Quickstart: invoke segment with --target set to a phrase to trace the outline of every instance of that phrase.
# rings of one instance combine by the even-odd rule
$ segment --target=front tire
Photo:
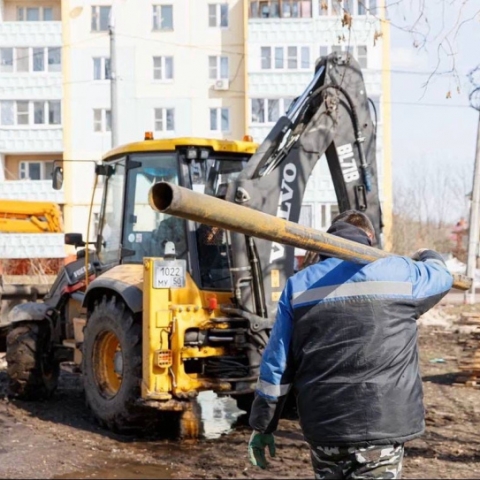
[[[134,404],[140,399],[141,391],[142,365],[142,333],[141,320],[135,318],[122,302],[113,297],[109,299],[105,296],[101,302],[96,304],[92,313],[89,318],[84,332],[83,355],[83,379],[87,405],[91,410],[94,416],[101,425],[119,433],[136,433],[146,425],[146,417],[144,409]]]
[[[9,380],[9,393],[13,396],[25,400],[43,400],[51,397],[57,387],[60,370],[58,361],[55,360],[49,344],[49,329],[48,324],[40,322],[23,322],[14,326],[7,336],[6,347],[7,372]]]

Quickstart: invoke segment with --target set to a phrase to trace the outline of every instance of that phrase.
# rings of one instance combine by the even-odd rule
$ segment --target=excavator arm
[[[317,62],[314,78],[302,95],[295,100],[286,115],[279,120],[235,182],[229,185],[227,200],[294,222],[298,222],[306,185],[314,167],[321,157],[325,154],[334,186],[340,211],[355,209],[365,212],[371,220],[376,230],[377,240],[381,239],[382,224],[375,153],[376,146],[375,128],[370,115],[367,93],[359,64],[347,53],[335,53],[322,58]],[[232,271],[237,305],[244,311],[264,320],[257,322],[267,328],[271,326],[275,317],[278,300],[287,280],[294,272],[294,249],[275,242],[248,237],[231,231],[232,261]]]
[[[0,233],[58,233],[63,231],[63,225],[60,207],[56,203],[31,201],[7,200],[0,200]]]

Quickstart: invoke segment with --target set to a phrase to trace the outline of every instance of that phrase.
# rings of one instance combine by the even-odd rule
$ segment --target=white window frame
[[[51,65],[58,65],[58,69],[50,69],[49,56],[50,50],[60,50],[62,47],[13,47],[3,46],[0,48],[5,49],[12,50],[12,56],[13,62],[11,71],[6,71],[1,73],[8,74],[27,74],[42,75],[54,73],[60,73],[62,65],[60,54],[60,63]],[[43,58],[43,70],[34,70],[34,50],[42,50]],[[28,69],[26,71],[18,69],[19,61],[24,59],[27,56]],[[26,56],[24,52],[20,58],[19,56],[19,50],[27,50]]]
[[[154,132],[175,132],[175,109],[170,107],[158,107],[154,109]],[[173,123],[173,128],[168,128],[167,115],[168,112],[170,112],[172,117]],[[161,122],[162,125],[160,129],[157,129],[157,122]]]
[[[0,119],[0,127],[14,128],[19,129],[44,129],[61,128],[62,124],[62,111],[61,100],[2,100],[0,103],[12,103],[13,107],[12,114],[13,124],[2,124]],[[58,103],[60,108],[59,111],[60,123],[49,123],[50,103],[54,103],[52,102]],[[43,116],[43,123],[35,124],[35,103],[43,103],[44,107]],[[26,112],[19,112],[18,105],[19,102],[27,102],[28,107]],[[25,124],[18,123],[19,115],[26,116],[29,122]]]
[[[279,101],[279,114],[278,118],[285,114],[288,108],[291,104],[295,97],[290,98],[286,97],[255,97],[250,99],[250,124],[258,126],[263,125],[274,125],[278,119],[274,120],[269,120],[269,101]],[[264,122],[257,121],[253,121],[253,102],[257,100],[262,101],[263,103],[263,114]]]
[[[310,45],[261,45],[259,59],[260,59],[259,70],[264,71],[286,71],[284,72],[293,71],[306,71],[312,69],[311,54],[311,49]],[[269,63],[269,67],[263,67],[263,59],[268,57],[263,55],[264,51],[263,49],[269,49],[270,54],[269,55],[270,62]],[[308,49],[308,61],[309,59],[308,68],[302,61],[302,56],[304,49]],[[289,67],[289,61],[295,58],[296,64],[296,68]],[[295,48],[295,56],[288,54],[292,53],[292,48]],[[280,57],[283,58],[281,62],[279,61]]]
[[[170,4],[156,4],[152,5],[153,9],[152,22],[152,30],[156,32],[161,31],[173,31],[175,26],[174,11],[174,7],[173,2]],[[163,20],[163,9],[166,7],[170,7],[172,12],[172,22],[171,26],[165,27],[162,26]]]
[[[108,21],[106,28],[101,28],[101,9],[105,8],[109,9],[109,17],[111,13],[111,5],[91,5],[91,32],[103,32],[108,31]]]
[[[278,0],[249,0],[249,18],[254,19],[261,19],[263,20],[271,18],[282,19],[297,19],[312,18],[313,12],[313,7],[312,3],[318,0],[306,0],[303,2],[300,0],[283,0],[279,3]],[[297,3],[298,15],[294,16],[291,15],[292,7],[289,13],[285,7],[288,4],[291,8],[293,3]],[[304,11],[303,8],[303,3],[310,4],[309,8]],[[263,7],[267,7],[264,11]],[[263,13],[267,13],[264,17]]]
[[[229,56],[217,55],[208,56],[208,68],[209,70],[208,74],[208,78],[211,80],[229,79],[230,69],[229,60]],[[222,62],[226,62],[226,75],[222,73]],[[215,58],[215,65],[213,68],[211,64],[213,58]]]
[[[369,57],[369,47],[364,44],[360,45],[350,45],[352,46],[344,45],[319,45],[319,56],[323,56],[335,51],[344,52],[348,50],[359,63],[362,69],[368,69]],[[361,47],[365,49],[365,54],[360,55],[360,51]]]
[[[351,16],[357,16],[376,15],[377,13],[379,0],[342,0],[340,3],[339,0],[313,0],[318,1],[319,7],[319,16],[343,16],[346,10]],[[345,10],[345,2],[347,6]]]
[[[208,24],[209,28],[220,28],[225,29],[229,27],[229,5],[226,1],[221,3],[208,3],[207,7],[208,15]],[[224,17],[222,15],[222,9],[226,9],[227,11],[226,13],[226,24],[222,24],[222,20]]]
[[[108,108],[94,108],[93,111],[93,129],[94,133],[102,134],[111,133],[111,110]],[[96,113],[100,111],[100,120],[96,120]],[[108,123],[108,113],[110,113],[110,126]],[[100,129],[96,131],[96,125],[99,125]]]
[[[209,127],[211,132],[220,133],[226,134],[231,132],[231,113],[229,107],[211,107],[209,110]],[[222,125],[222,118],[225,111],[227,114],[228,124],[227,128],[224,129]],[[216,120],[216,128],[213,128],[211,120],[213,111],[215,112]]]
[[[299,219],[298,224],[309,228],[315,228],[314,203],[303,203],[301,207]],[[309,225],[303,222],[305,213],[307,211],[309,211],[310,220],[311,220]]]
[[[54,14],[54,6],[40,6],[36,7],[28,6],[17,6],[16,11],[16,21],[33,21],[31,20],[27,20],[27,9],[39,9],[39,21],[55,21]],[[52,10],[52,20],[45,20],[45,10]]]
[[[110,75],[111,73],[110,57],[104,56],[94,56],[96,57],[92,57],[93,75],[93,79],[95,82],[102,81],[109,81],[111,77],[107,77],[106,70],[107,63],[108,61]],[[95,78],[95,64],[96,60],[100,62],[100,78]]]
[[[47,176],[46,171],[47,164],[53,164],[54,162],[53,160],[49,161],[50,160],[27,160],[19,162],[18,168],[18,180],[26,180],[37,181],[48,180]],[[37,163],[40,167],[40,179],[31,179],[28,175],[30,166]],[[22,174],[24,176],[22,179]]]
[[[152,57],[152,77],[155,82],[173,82],[175,74],[174,67],[175,69],[174,62],[174,57],[170,55],[158,56],[156,55]],[[171,77],[166,77],[167,69],[166,67],[167,63],[167,58],[171,63]],[[155,66],[155,60],[160,58],[160,67]],[[159,72],[159,78],[155,78],[156,72]]]

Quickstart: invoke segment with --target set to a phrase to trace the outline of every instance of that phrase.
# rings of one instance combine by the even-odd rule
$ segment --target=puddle
[[[171,471],[168,467],[157,465],[137,463],[132,462],[126,463],[112,461],[101,467],[88,469],[83,471],[72,472],[67,474],[55,476],[51,478],[58,479],[117,479],[168,479],[172,478]]]
[[[198,394],[197,400],[201,407],[203,428],[203,437],[207,439],[213,439],[218,438],[223,434],[230,432],[232,425],[243,412],[237,408],[235,400],[229,397],[218,397],[214,392],[209,391]]]

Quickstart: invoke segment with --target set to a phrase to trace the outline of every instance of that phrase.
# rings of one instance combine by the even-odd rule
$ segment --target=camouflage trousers
[[[364,448],[350,447],[311,447],[311,455],[312,463],[316,479],[400,479],[404,452],[404,446],[403,445],[381,446],[369,446]]]

